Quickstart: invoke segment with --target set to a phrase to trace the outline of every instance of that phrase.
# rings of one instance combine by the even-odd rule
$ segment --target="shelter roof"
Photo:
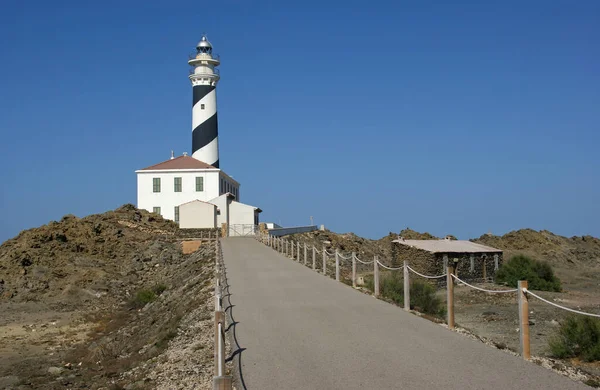
[[[451,240],[447,239],[437,240],[408,240],[401,238],[393,241],[393,242],[412,247],[434,253],[502,253],[502,250],[465,240]]]

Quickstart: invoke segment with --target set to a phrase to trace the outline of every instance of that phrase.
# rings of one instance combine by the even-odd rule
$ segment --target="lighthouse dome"
[[[212,46],[211,44],[207,39],[204,35],[198,43],[196,49],[197,47],[198,52],[203,53],[211,53],[212,51]]]

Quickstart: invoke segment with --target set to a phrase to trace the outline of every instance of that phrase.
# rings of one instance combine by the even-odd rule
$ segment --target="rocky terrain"
[[[196,252],[186,256],[182,253],[176,225],[153,214],[126,205],[113,211],[81,218],[66,215],[61,221],[25,231],[0,246],[0,353],[0,389],[122,389],[170,389],[209,388],[212,377],[212,325],[215,251],[214,241],[205,241]]]

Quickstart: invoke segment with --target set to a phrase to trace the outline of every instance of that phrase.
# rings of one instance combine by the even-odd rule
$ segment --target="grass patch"
[[[138,291],[133,299],[132,298],[131,305],[132,307],[137,309],[142,308],[147,304],[152,302],[156,300],[167,288],[164,284],[158,284],[149,289],[143,289]]]
[[[548,263],[535,260],[526,256],[520,255],[512,257],[510,260],[502,265],[496,274],[496,283],[501,284],[505,284],[516,288],[519,280],[528,280],[528,288],[533,290],[552,291],[558,292],[561,291],[561,283],[558,277],[556,277],[552,268]]]
[[[569,316],[561,325],[557,332],[549,341],[550,352],[553,357],[562,358],[572,358],[576,357],[588,362],[600,361],[600,320],[583,316]]]

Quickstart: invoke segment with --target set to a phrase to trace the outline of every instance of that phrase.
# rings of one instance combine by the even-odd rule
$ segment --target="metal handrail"
[[[198,53],[191,53],[193,54],[188,54],[188,60],[198,59],[197,58]],[[220,63],[220,56],[217,54],[211,54],[212,59],[218,60]]]
[[[220,75],[220,70],[216,68],[214,68],[212,74],[221,76]],[[195,68],[191,68],[189,71],[189,74],[192,75],[194,74]],[[212,75],[209,73],[201,73],[198,75]]]

